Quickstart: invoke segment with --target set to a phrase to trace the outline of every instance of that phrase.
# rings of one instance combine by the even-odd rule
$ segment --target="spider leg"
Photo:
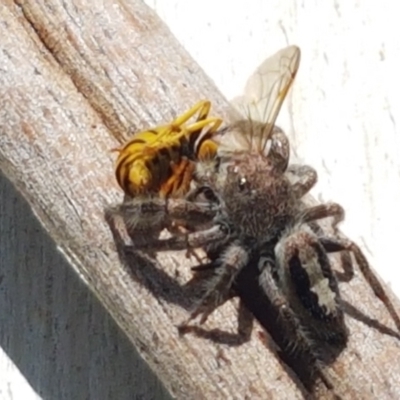
[[[292,189],[295,194],[297,198],[301,198],[313,188],[317,181],[317,173],[315,169],[307,165],[303,165],[293,164],[288,167],[287,172],[294,175],[298,180],[293,184]]]
[[[373,291],[376,297],[380,299],[385,306],[392,318],[398,330],[400,331],[400,318],[385,290],[374,272],[371,268],[366,258],[360,248],[352,241],[348,239],[344,239],[330,236],[319,237],[320,242],[328,253],[335,252],[347,251],[352,253],[356,262],[358,265],[364,277]],[[354,265],[351,263],[347,263],[348,272],[352,277],[354,274]]]
[[[344,220],[345,212],[342,206],[336,203],[327,203],[311,207],[303,211],[302,220],[309,223],[307,224],[318,237],[324,237],[325,235],[323,229],[314,221],[329,217],[333,217],[333,221],[332,226],[335,233],[337,232],[336,226],[342,221]],[[349,251],[342,251],[340,255],[341,263],[343,267],[344,273],[336,273],[337,278],[341,281],[349,281],[353,278],[354,274],[351,257]]]
[[[321,353],[320,347],[315,341],[308,328],[308,324],[302,322],[302,314],[300,314],[293,308],[288,295],[283,288],[281,283],[277,277],[277,269],[283,267],[277,265],[275,260],[269,256],[261,256],[258,265],[260,272],[259,282],[261,287],[271,303],[278,311],[280,325],[283,333],[286,344],[286,351],[299,352],[303,360],[304,355],[307,360],[307,368],[311,368],[312,374],[316,373],[328,388],[333,388],[337,376],[332,376],[331,372],[325,369],[325,354]]]
[[[267,157],[272,161],[272,163],[277,170],[283,173],[285,172],[288,166],[289,159],[290,155],[290,145],[289,140],[286,134],[279,128],[275,127],[271,136],[271,145],[269,149]]]
[[[284,332],[290,336],[286,338],[289,350],[293,350],[310,351],[313,347],[313,341],[308,337],[306,332],[298,317],[292,309],[289,301],[282,290],[278,286],[276,281],[273,275],[274,263],[271,259],[262,257],[259,262],[260,275],[259,279],[260,285],[266,296],[267,296],[273,307],[277,308],[280,318],[280,322],[284,328]]]
[[[304,210],[301,217],[302,221],[306,222],[310,222],[329,217],[333,217],[333,223],[332,227],[336,230],[336,226],[342,221],[343,221],[345,216],[345,212],[342,206],[336,203],[332,202],[326,203],[311,207]]]
[[[249,311],[241,299],[240,299],[239,303],[238,318],[238,331],[239,335],[243,337],[243,342],[246,342],[250,340],[250,339],[254,324],[254,318],[253,314]]]
[[[147,226],[152,225],[152,221],[162,221],[168,226],[167,222],[180,220],[184,221],[188,220],[195,224],[210,222],[216,215],[220,208],[216,205],[205,202],[191,202],[184,199],[171,199],[151,198],[143,201],[142,199],[133,199],[123,203],[113,208],[113,211],[123,216],[128,227],[137,228],[135,227],[143,225]]]
[[[172,230],[176,229],[175,225],[188,220],[193,226],[206,224],[212,221],[218,211],[218,207],[209,203],[191,202],[181,199],[169,199],[153,198],[147,199],[134,198],[125,201],[121,204],[105,209],[105,217],[108,222],[110,227],[115,235],[118,226],[124,225],[127,232],[134,243],[134,247],[142,249],[169,250],[178,250],[185,249],[189,247],[202,247],[196,243],[210,243],[205,239],[197,237],[201,235],[201,231],[197,233],[193,237],[189,234],[173,237],[170,239],[158,239],[158,236],[162,229],[172,227]],[[221,235],[220,224],[217,228],[211,232],[211,238],[216,235]],[[160,249],[156,248],[160,245]]]
[[[234,242],[227,246],[225,250],[219,258],[212,264],[215,268],[215,273],[213,277],[207,281],[205,293],[190,315],[187,321],[182,324],[181,327],[187,326],[190,321],[200,315],[201,315],[200,324],[203,324],[211,313],[217,308],[222,305],[233,296],[232,286],[237,275],[240,271],[249,261],[249,257],[247,249],[241,246],[239,242]]]
[[[155,238],[140,245],[140,250],[153,249],[159,251],[176,251],[192,249],[207,246],[216,241],[224,241],[227,236],[226,230],[219,225],[216,225],[211,228],[201,231],[189,233],[180,236],[176,236],[166,239],[157,239]]]
[[[280,285],[280,289],[289,301],[291,307],[301,320],[302,324],[307,327],[309,336],[316,340],[327,342],[338,347],[343,346],[347,340],[347,330],[345,325],[343,312],[340,306],[341,300],[337,280],[332,269],[328,255],[319,239],[308,226],[304,224],[282,237],[275,247],[276,273]]]

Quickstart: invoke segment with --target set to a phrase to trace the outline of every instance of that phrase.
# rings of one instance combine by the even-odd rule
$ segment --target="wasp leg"
[[[210,126],[206,133],[202,133],[200,145],[198,151],[196,155],[196,160],[201,161],[208,161],[214,159],[217,153],[218,145],[212,138],[217,132],[219,127],[222,123],[222,121],[220,118],[212,117],[195,123],[187,127],[187,130],[190,135],[190,141],[197,141],[200,135],[203,128],[207,126]]]
[[[354,258],[360,269],[364,277],[373,291],[376,297],[380,299],[385,306],[392,318],[400,333],[400,318],[391,301],[387,295],[382,285],[378,279],[375,273],[371,268],[365,256],[357,244],[350,240],[328,236],[319,238],[319,240],[328,253],[336,252],[347,251],[353,254]],[[354,265],[351,263],[345,264],[349,270],[348,272],[352,277],[354,274]]]
[[[215,117],[211,117],[200,121],[198,121],[190,125],[186,128],[189,133],[192,133],[198,131],[209,125],[211,125],[211,126],[207,132],[207,136],[216,133],[219,127],[222,123],[222,119]]]
[[[197,103],[187,111],[181,115],[176,118],[169,126],[175,131],[180,131],[181,127],[192,117],[197,113],[198,113],[196,120],[196,122],[192,124],[185,127],[188,133],[194,133],[197,131],[201,131],[205,126],[212,125],[208,133],[215,133],[223,121],[219,118],[212,117],[207,119],[211,106],[211,102],[207,100],[202,100]]]
[[[295,193],[296,197],[300,199],[302,197],[311,190],[312,186],[313,188],[317,181],[317,173],[315,169],[311,167],[306,165],[301,165],[293,164],[288,167],[287,172],[294,175],[298,179],[293,185],[293,192]]]
[[[218,146],[214,140],[212,140],[212,136],[215,134],[222,123],[222,119],[214,117],[207,118],[211,107],[210,101],[204,100],[199,102],[189,110],[174,121],[173,124],[180,126],[187,121],[198,111],[198,116],[195,123],[186,126],[187,135],[190,136],[190,141],[195,142],[199,137],[203,128],[208,126],[209,128],[207,132],[202,134],[200,147],[198,150],[197,159],[201,161],[209,160],[215,157]]]
[[[196,120],[198,121],[205,120],[207,117],[209,113],[211,106],[211,102],[207,100],[202,100],[197,103],[184,113],[176,118],[172,123],[172,125],[180,126],[182,125],[198,112],[199,114]]]
[[[190,189],[190,185],[192,180],[193,173],[195,168],[194,164],[185,157],[182,157],[181,161],[178,165],[171,161],[170,166],[172,172],[171,175],[164,184],[161,185],[159,193],[161,197],[165,198],[172,193],[176,197],[181,197],[185,195]]]

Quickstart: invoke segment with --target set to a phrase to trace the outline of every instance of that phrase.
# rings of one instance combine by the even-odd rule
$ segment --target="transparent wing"
[[[262,124],[262,128],[261,132],[257,134],[259,143],[258,148],[264,147],[270,136],[282,104],[295,78],[300,62],[300,49],[296,46],[289,46],[279,51],[263,62],[249,79],[245,87],[244,95],[236,99],[232,102],[234,106],[244,119],[256,122]]]

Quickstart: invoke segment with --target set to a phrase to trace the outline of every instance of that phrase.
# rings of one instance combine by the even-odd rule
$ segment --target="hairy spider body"
[[[210,188],[219,196],[220,210],[214,221],[229,228],[228,241],[224,236],[221,242],[207,242],[205,231],[204,245],[211,259],[209,266],[215,268],[215,273],[202,300],[192,313],[190,319],[200,315],[203,323],[213,310],[231,297],[231,289],[242,269],[247,267],[250,259],[258,260],[259,282],[262,290],[274,306],[278,308],[284,324],[289,332],[296,331],[294,342],[297,346],[308,347],[317,339],[323,339],[342,346],[348,338],[340,302],[340,295],[336,279],[332,271],[327,252],[316,233],[311,229],[308,223],[318,219],[333,216],[336,224],[342,219],[343,209],[332,203],[306,209],[301,199],[315,183],[317,178],[316,172],[310,167],[293,165],[286,169],[287,162],[274,162],[289,158],[289,142],[279,129],[271,134],[271,145],[266,155],[248,148],[247,152],[222,156],[217,175],[210,183]]]

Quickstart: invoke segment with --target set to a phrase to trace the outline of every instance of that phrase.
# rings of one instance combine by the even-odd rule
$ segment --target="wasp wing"
[[[262,124],[262,130],[253,129],[258,141],[257,149],[264,151],[267,142],[271,134],[283,102],[295,78],[300,62],[300,49],[296,46],[289,46],[279,51],[264,61],[249,79],[245,87],[244,95],[235,99],[231,102],[244,119],[256,123]],[[250,138],[253,141],[255,137]]]

